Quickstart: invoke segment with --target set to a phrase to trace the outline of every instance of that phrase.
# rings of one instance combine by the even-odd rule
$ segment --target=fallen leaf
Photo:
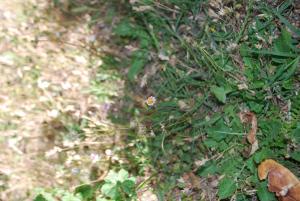
[[[194,172],[187,172],[189,173],[184,173],[182,176],[182,180],[183,180],[186,186],[186,188],[191,189],[201,189],[201,182],[200,178],[193,173]]]
[[[257,138],[256,140],[257,126],[257,119],[254,113],[247,111],[245,112],[240,112],[239,115],[241,122],[247,124],[251,124],[251,128],[247,135],[247,139],[248,141],[252,146],[251,145],[251,150],[249,156],[253,154],[259,148]]]
[[[270,159],[268,159],[261,163],[258,168],[258,175],[260,180],[264,180],[264,179],[268,178],[268,187],[269,191],[274,192],[279,199],[279,200],[284,201],[300,201],[300,182],[296,176],[288,169],[275,161]]]

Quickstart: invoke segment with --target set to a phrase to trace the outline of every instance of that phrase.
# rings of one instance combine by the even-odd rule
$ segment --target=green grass
[[[113,98],[112,90],[107,90],[105,83],[120,79],[117,75],[103,73],[120,66],[129,66],[125,77],[127,86],[124,90],[125,97],[121,98],[121,113],[117,114],[112,113],[112,119],[126,127],[129,127],[129,120],[145,126],[145,132],[140,132],[141,129],[128,129],[127,142],[135,144],[120,151],[130,162],[120,166],[139,176],[152,175],[141,184],[152,186],[159,200],[175,200],[175,194],[183,200],[208,200],[208,196],[213,196],[213,199],[246,201],[255,199],[266,201],[276,200],[275,196],[267,190],[267,182],[258,180],[257,167],[264,159],[272,158],[286,166],[299,177],[300,147],[299,129],[300,131],[299,29],[291,24],[289,17],[293,11],[294,1],[289,0],[272,6],[262,1],[226,1],[223,6],[225,14],[221,16],[218,8],[209,3],[215,1],[185,0],[141,0],[130,4],[126,2],[119,21],[114,28],[114,45],[121,46],[132,45],[134,50],[127,52],[128,57],[116,58],[110,56],[104,57],[104,66],[100,67],[100,72],[92,86],[92,92],[98,95]],[[244,138],[249,129],[242,124],[238,115],[243,110],[254,112],[258,120],[258,131],[257,135],[259,147],[255,154],[249,155],[250,144]],[[192,173],[211,189],[209,193],[206,189],[189,188],[190,193],[185,192],[189,185],[180,179],[186,173]],[[136,97],[146,97],[151,95],[158,99],[154,107],[140,106]],[[112,13],[117,14],[120,6],[112,2],[106,14],[108,25],[113,25]],[[76,11],[92,13],[92,25],[102,16],[97,11],[84,7]],[[141,82],[146,76],[148,79],[147,84],[143,89],[139,88]],[[218,181],[217,187],[211,186],[211,181]],[[200,161],[207,161],[200,165],[196,163]],[[120,73],[124,70],[116,68]],[[149,72],[154,68],[154,73]]]
[[[133,82],[138,82],[150,66],[159,62],[157,73],[149,79],[147,87],[158,100],[157,105],[142,112],[149,115],[142,116],[147,123],[152,122],[147,132],[153,131],[156,136],[144,138],[137,148],[140,152],[140,156],[152,167],[152,171],[164,175],[156,178],[156,193],[164,200],[174,200],[173,193],[175,189],[183,189],[178,180],[184,173],[192,171],[201,178],[212,178],[212,175],[225,176],[218,183],[218,197],[225,200],[235,196],[237,200],[249,200],[257,196],[261,201],[274,199],[273,195],[267,192],[266,183],[257,179],[257,165],[265,159],[272,158],[284,164],[296,174],[299,170],[299,138],[296,133],[299,128],[299,56],[298,40],[292,36],[298,35],[298,29],[291,24],[286,17],[292,10],[292,1],[286,1],[276,7],[272,7],[263,2],[250,1],[246,3],[242,1],[233,2],[228,4],[233,11],[220,18],[214,18],[209,15],[210,6],[208,1],[185,1],[167,0],[158,2],[149,0],[135,2],[132,6],[135,11],[115,29],[116,34],[123,38],[129,38],[138,42],[138,52],[132,54],[128,77]],[[247,130],[240,121],[238,114],[243,108],[255,113],[258,119],[258,134],[259,148],[251,157],[244,153],[249,145],[244,141]],[[209,159],[203,166],[197,167],[194,161]],[[158,57],[162,53],[168,57],[167,61],[163,61]],[[235,12],[241,13],[241,17],[233,20]],[[292,143],[296,143],[293,149],[287,149]],[[258,191],[250,194],[251,188]],[[242,7],[247,7],[247,13],[243,11]],[[238,88],[242,84],[247,87]],[[175,57],[175,62],[170,59]],[[285,106],[288,111],[284,111]]]

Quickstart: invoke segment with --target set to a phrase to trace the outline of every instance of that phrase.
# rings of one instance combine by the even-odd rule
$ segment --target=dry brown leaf
[[[201,189],[201,182],[199,177],[197,176],[192,172],[187,172],[189,173],[184,173],[182,176],[182,178],[187,188],[192,189]]]
[[[240,120],[241,118],[242,123],[251,123],[251,129],[248,133],[247,135],[247,139],[249,143],[254,144],[257,139],[256,140],[257,126],[257,119],[254,113],[250,112],[242,112],[238,115],[240,115]]]
[[[256,138],[257,128],[257,119],[254,113],[247,111],[245,112],[240,112],[239,115],[240,119],[242,123],[251,124],[251,128],[247,135],[247,139],[248,141],[252,146],[251,145],[251,150],[249,155],[251,155],[259,148],[258,146],[258,142]]]
[[[258,175],[260,180],[264,180],[264,179],[268,178],[268,187],[269,191],[277,193],[276,194],[277,197],[278,195],[279,200],[286,201],[300,201],[300,182],[296,176],[289,170],[280,164],[273,160],[269,159],[261,163],[258,168]]]

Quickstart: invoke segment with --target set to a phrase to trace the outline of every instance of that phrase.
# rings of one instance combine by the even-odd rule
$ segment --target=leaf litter
[[[244,112],[240,112],[239,115],[241,122],[245,124],[249,124],[251,125],[251,129],[249,131],[246,136],[247,140],[251,145],[251,148],[250,153],[247,154],[250,156],[255,153],[258,149],[259,148],[258,143],[258,141],[256,137],[257,129],[257,120],[256,116],[253,112],[245,111]]]

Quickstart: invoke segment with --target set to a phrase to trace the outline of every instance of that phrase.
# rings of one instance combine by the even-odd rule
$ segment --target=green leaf
[[[216,165],[215,163],[207,162],[204,166],[200,168],[197,172],[198,175],[206,177],[206,176],[215,174],[217,171],[218,170]]]
[[[291,51],[290,44],[292,44],[292,40],[291,35],[285,28],[284,30],[282,30],[280,37],[277,38],[274,43],[274,50],[278,52],[289,52]]]
[[[253,160],[253,157],[249,158],[246,162],[246,167],[249,169],[251,173],[255,173],[257,170],[256,171],[256,166]]]
[[[133,195],[135,192],[135,182],[134,182],[131,180],[126,180],[122,183],[122,187],[123,191],[129,195]]]
[[[122,169],[118,172],[118,181],[122,182],[126,180],[126,178],[127,180],[129,175],[128,172],[126,170]]]
[[[257,163],[259,163],[266,159],[271,158],[269,157],[273,156],[272,152],[268,149],[264,149],[260,151],[255,153],[254,156],[254,161]]]
[[[40,194],[34,198],[34,201],[47,201],[44,197],[44,196]]]
[[[105,183],[101,188],[101,190],[102,194],[103,194],[110,198],[115,199],[117,196],[118,198],[118,192],[116,184],[110,183]]]
[[[56,200],[52,194],[48,192],[47,192],[43,189],[36,189],[37,193],[37,197],[33,200],[36,201],[56,201]]]
[[[116,184],[118,180],[118,173],[114,172],[116,171],[110,170],[105,179],[106,182]]]
[[[211,91],[220,102],[225,103],[226,101],[226,95],[227,91],[222,87],[213,86],[211,89]]]
[[[145,65],[147,60],[146,59],[146,53],[139,52],[135,52],[132,59],[130,68],[129,69],[128,74],[128,78],[132,81],[134,80],[136,76],[142,69]]]
[[[91,185],[85,184],[86,185],[82,185],[76,188],[75,190],[75,194],[80,194],[84,200],[87,200],[93,198],[94,192],[94,191]]]
[[[276,81],[280,81],[289,79],[295,72],[297,70],[299,62],[299,59],[300,57],[297,57],[297,58],[293,60],[287,65],[282,66],[276,70],[276,74],[271,77],[270,85]]]
[[[247,104],[250,109],[250,111],[252,111],[259,114],[263,109],[264,105],[257,103],[253,101],[249,101],[248,103],[247,101]]]
[[[127,37],[134,37],[135,35],[135,30],[133,26],[128,20],[125,20],[123,21],[119,24],[117,26],[114,30],[114,33],[120,36]]]
[[[229,174],[234,172],[238,172],[238,171],[243,164],[242,165],[243,161],[240,159],[242,158],[234,157],[232,158],[227,158],[230,159],[226,161],[221,164],[220,169],[219,169],[221,174]]]
[[[203,144],[209,148],[215,147],[218,146],[218,142],[214,141],[216,140],[211,139],[207,139],[202,143],[205,143]]]
[[[224,120],[219,120],[215,125],[207,129],[207,131],[208,137],[213,139],[214,140],[219,142],[220,141],[225,139],[228,135],[228,133],[232,132],[230,128],[222,121]]]
[[[257,189],[257,194],[259,198],[260,201],[275,201],[276,199],[273,193],[269,192],[267,188],[267,182],[264,182],[260,183]]]
[[[247,52],[256,54],[261,55],[268,55],[275,56],[286,57],[290,57],[294,58],[298,56],[297,54],[294,54],[286,52],[278,52],[266,50],[257,50],[247,49],[242,50],[244,51],[243,53],[245,54]]]
[[[290,154],[293,159],[299,162],[300,162],[300,152],[299,151],[295,151],[297,152],[294,152]]]
[[[219,184],[218,195],[220,199],[223,199],[228,198],[233,195],[236,190],[236,185],[235,181],[231,178],[224,177],[226,178],[223,178]]]

